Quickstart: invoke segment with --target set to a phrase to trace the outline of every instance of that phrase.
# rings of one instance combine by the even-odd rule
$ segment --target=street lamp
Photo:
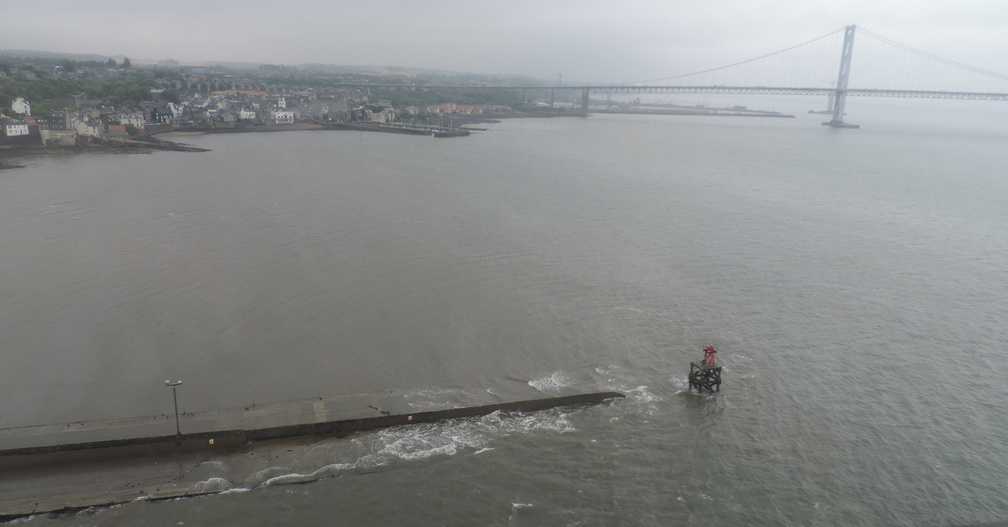
[[[172,387],[173,393],[173,398],[175,410],[176,423],[177,433],[176,438],[176,442],[177,446],[181,446],[181,434],[179,424],[179,418],[177,400],[176,387],[182,384],[181,380],[173,383],[169,380],[166,380],[166,386]]]

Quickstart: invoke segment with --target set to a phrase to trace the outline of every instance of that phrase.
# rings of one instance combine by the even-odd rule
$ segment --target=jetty
[[[211,459],[231,459],[235,464],[275,458],[277,450],[292,456],[296,446],[327,438],[345,436],[355,432],[488,415],[495,412],[531,412],[560,407],[598,404],[625,396],[617,392],[586,393],[421,411],[414,411],[405,397],[391,392],[300,399],[217,411],[183,412],[181,419],[182,433],[176,434],[175,414],[97,421],[85,421],[0,430],[0,522],[48,512],[69,512],[142,500],[154,501],[222,492],[230,486],[206,485],[206,481],[186,479],[190,471],[180,467],[195,467]]]
[[[425,135],[439,138],[456,137],[465,137],[470,135],[470,130],[465,128],[428,125],[416,125],[397,123],[378,123],[350,122],[318,121],[318,124],[325,128],[343,130],[393,133],[413,135]]]

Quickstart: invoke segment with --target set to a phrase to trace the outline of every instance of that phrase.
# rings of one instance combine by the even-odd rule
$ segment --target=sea
[[[501,400],[532,390],[541,396],[612,390],[627,396],[601,405],[493,415],[312,440],[305,454],[265,463],[248,478],[229,480],[224,460],[208,460],[202,471],[219,494],[160,502],[144,501],[13,521],[30,526],[194,525],[701,526],[956,526],[1008,520],[1008,107],[1002,102],[849,99],[846,119],[861,129],[822,127],[827,116],[806,113],[818,99],[722,100],[794,114],[794,118],[594,114],[589,117],[501,119],[458,139],[334,130],[165,136],[209,152],[33,157],[0,174],[0,428],[171,413],[165,379],[183,381],[177,392],[180,411],[206,411],[301,398],[370,392],[401,394],[417,410]],[[719,394],[689,391],[687,373],[711,343],[724,370]]]

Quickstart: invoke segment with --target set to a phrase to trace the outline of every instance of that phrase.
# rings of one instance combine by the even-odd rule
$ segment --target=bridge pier
[[[581,114],[587,117],[589,113],[589,95],[590,87],[582,87],[581,106]]]
[[[824,122],[821,124],[837,128],[859,128],[859,125],[846,123],[843,119],[845,112],[845,106],[851,62],[853,44],[856,25],[846,26],[839,73],[834,98],[832,119],[828,122]]]

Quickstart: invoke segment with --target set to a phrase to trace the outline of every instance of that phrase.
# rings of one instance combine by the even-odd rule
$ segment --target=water
[[[0,266],[1,427],[170,412],[172,403],[162,380],[181,379],[180,408],[202,410],[318,395],[399,389],[417,409],[485,401],[531,386],[542,392],[620,390],[629,398],[604,406],[439,423],[318,442],[294,458],[268,463],[241,482],[219,478],[226,467],[201,465],[203,484],[225,494],[161,503],[138,503],[27,522],[40,525],[194,524],[695,525],[954,525],[1003,520],[1008,516],[1008,429],[1003,418],[1008,262],[1008,150],[1003,107],[985,103],[857,102],[859,131],[819,127],[820,116],[777,119],[629,116],[505,121],[459,141],[342,131],[180,137],[213,152],[31,159],[29,168],[0,172]],[[686,393],[686,372],[708,341],[717,344],[726,384],[714,397]]]

